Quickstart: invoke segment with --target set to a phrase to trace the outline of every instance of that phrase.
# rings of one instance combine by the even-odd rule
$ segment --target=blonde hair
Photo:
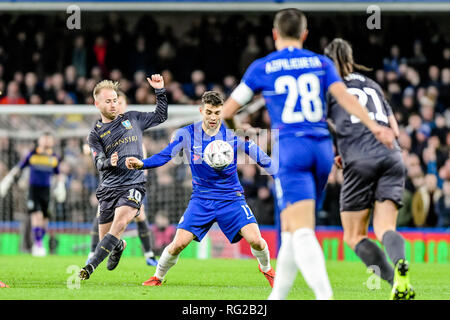
[[[119,86],[120,86],[119,82],[115,81],[108,80],[104,80],[96,84],[95,88],[94,86],[93,94],[94,100],[96,100],[98,95],[102,89],[111,89],[117,92],[119,91]]]

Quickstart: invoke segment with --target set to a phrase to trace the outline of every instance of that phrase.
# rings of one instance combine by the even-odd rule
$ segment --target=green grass
[[[0,289],[0,300],[22,299],[47,300],[84,300],[149,299],[167,300],[265,300],[272,290],[265,278],[258,270],[256,260],[250,259],[217,259],[201,260],[181,258],[166,276],[166,283],[160,287],[144,287],[140,284],[154,274],[155,267],[146,266],[143,258],[124,257],[115,271],[106,270],[106,261],[102,263],[89,280],[82,281],[79,289],[69,289],[67,283],[77,284],[70,280],[76,279],[76,274],[67,270],[72,265],[83,266],[85,257],[71,257],[51,256],[43,258],[35,258],[24,255],[17,256],[0,256],[0,280],[9,285],[10,289],[4,288]],[[370,276],[361,262],[345,262],[327,261],[327,268],[336,300],[378,300],[389,299],[390,286],[381,280],[380,288],[371,290],[364,284]],[[411,264],[411,278],[417,293],[417,299],[450,300],[450,277],[448,264]],[[312,300],[314,296],[299,273],[288,299]],[[275,259],[271,264],[276,265]]]

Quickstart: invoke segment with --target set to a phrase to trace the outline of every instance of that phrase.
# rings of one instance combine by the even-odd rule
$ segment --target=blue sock
[[[45,229],[40,227],[33,227],[33,231],[35,242],[38,246],[41,246],[42,244],[42,240],[45,234]]]

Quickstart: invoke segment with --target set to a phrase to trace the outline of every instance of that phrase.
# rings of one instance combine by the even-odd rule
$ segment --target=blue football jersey
[[[326,57],[307,50],[289,47],[275,52],[253,62],[249,67],[243,77],[241,83],[233,93],[232,98],[242,105],[248,102],[255,93],[262,93],[271,119],[272,129],[278,129],[280,137],[291,134],[318,137],[329,135],[327,124],[327,111],[326,94],[329,86],[335,82],[342,81],[332,61]]]
[[[237,172],[237,150],[243,151],[262,167],[266,168],[269,173],[271,173],[271,158],[264,152],[251,140],[243,140],[235,135],[233,131],[228,129],[222,124],[218,133],[214,136],[207,135],[202,128],[202,122],[200,121],[180,129],[176,132],[169,145],[160,152],[146,159],[142,160],[144,164],[142,169],[146,169],[161,166],[169,161],[183,150],[189,163],[192,175],[192,181],[193,191],[192,198],[198,197],[200,198],[230,200],[244,198],[243,188],[239,180]],[[210,142],[220,139],[227,142],[233,147],[234,153],[234,159],[231,164],[221,170],[217,170],[209,166],[203,159],[204,150]]]

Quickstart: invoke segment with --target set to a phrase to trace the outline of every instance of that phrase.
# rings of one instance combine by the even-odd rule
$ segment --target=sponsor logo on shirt
[[[111,133],[111,131],[109,130],[100,135],[100,138],[102,138]]]

